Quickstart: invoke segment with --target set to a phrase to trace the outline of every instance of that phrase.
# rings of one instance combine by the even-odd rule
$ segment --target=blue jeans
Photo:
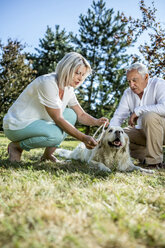
[[[25,128],[18,130],[11,130],[5,129],[4,132],[7,138],[12,141],[15,142],[19,142],[20,147],[24,150],[28,151],[31,149],[45,147],[58,147],[62,141],[66,138],[67,134],[60,128],[55,124],[51,122],[48,122],[44,120],[36,120]],[[68,121],[70,124],[75,125],[77,119],[77,115],[76,114],[72,109],[66,108],[63,113],[63,115],[64,119]]]

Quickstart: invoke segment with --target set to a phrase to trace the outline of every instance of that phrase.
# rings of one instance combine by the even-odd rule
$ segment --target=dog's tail
[[[56,153],[61,157],[67,158],[70,159],[71,157],[71,155],[72,151],[60,148],[58,149],[56,149]]]

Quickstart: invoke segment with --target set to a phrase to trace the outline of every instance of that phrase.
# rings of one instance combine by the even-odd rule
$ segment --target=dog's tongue
[[[121,142],[119,141],[114,141],[114,145],[119,146],[121,145]]]

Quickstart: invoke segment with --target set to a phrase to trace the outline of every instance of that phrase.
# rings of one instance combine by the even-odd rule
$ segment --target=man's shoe
[[[146,166],[145,167],[149,169],[159,169],[157,170],[165,169],[165,163],[161,162],[163,163],[151,164],[146,164]]]

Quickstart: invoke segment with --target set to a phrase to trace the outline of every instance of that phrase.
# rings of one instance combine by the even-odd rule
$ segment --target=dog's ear
[[[101,139],[98,143],[98,148],[101,148],[102,146],[102,144]]]
[[[125,152],[129,152],[129,145],[130,141],[129,143],[129,138],[127,134],[124,132],[123,136],[124,135],[125,142],[125,146],[123,148],[124,153]]]
[[[104,130],[103,133],[102,138],[100,139],[98,148],[104,147],[103,146],[103,142],[106,132],[106,130]]]

